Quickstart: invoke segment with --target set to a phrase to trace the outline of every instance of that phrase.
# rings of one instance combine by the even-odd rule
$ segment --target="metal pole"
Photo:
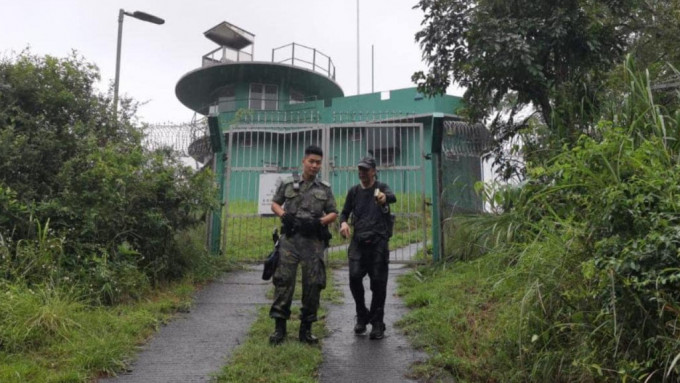
[[[121,9],[119,10],[118,25],[117,47],[116,60],[116,64],[114,86],[114,96],[113,100],[114,114],[114,120],[117,121],[117,111],[118,97],[120,74],[120,66],[122,35],[122,29],[124,16],[127,15],[140,20],[160,25],[164,23],[164,20],[156,16],[144,12],[136,11],[132,13],[128,13]]]
[[[325,155],[322,162],[322,179],[325,181],[330,182],[329,165],[330,157],[330,133],[331,126],[324,124],[323,125],[319,125],[321,132],[322,145],[321,145],[323,152]]]
[[[316,72],[316,50],[314,47],[313,52],[312,67],[312,71]]]
[[[374,45],[372,45],[371,54],[371,92],[374,93]]]
[[[229,131],[227,145],[223,152],[226,157],[226,161],[221,179],[220,180],[223,184],[222,205],[224,209],[224,214],[221,215],[222,225],[222,229],[220,243],[220,249],[222,254],[226,255],[228,240],[228,227],[230,218],[229,207],[229,196],[230,190],[229,186],[231,181],[232,165],[232,156],[231,156],[233,144],[233,131]],[[225,133],[219,133],[223,136]]]
[[[426,177],[425,173],[427,168],[425,161],[426,156],[425,149],[425,143],[424,128],[422,123],[419,127],[420,137],[420,148],[421,154],[420,158],[421,166],[421,178],[420,182],[421,186],[422,212],[423,238],[423,248],[425,252],[427,248],[427,215],[426,192]],[[435,118],[433,117],[432,119],[430,132],[433,132]],[[433,190],[433,200],[435,200],[438,192]],[[434,252],[438,249],[433,249]]]
[[[359,0],[357,0],[357,33],[357,95],[361,94],[360,93],[360,44],[359,23]]]
[[[118,25],[117,48],[115,73],[114,88],[113,104],[114,112],[114,120],[117,121],[117,114],[118,94],[119,88],[120,68],[121,50],[122,36],[122,32],[124,13],[125,13],[123,9],[119,9]]]

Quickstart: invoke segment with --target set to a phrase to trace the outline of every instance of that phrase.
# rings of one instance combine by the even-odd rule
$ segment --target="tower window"
[[[218,112],[228,112],[236,110],[235,94],[235,90],[234,85],[226,85],[217,89],[213,92],[213,96],[217,98]]]
[[[250,85],[250,91],[249,108],[255,110],[278,110],[278,87],[275,85],[254,83]]]
[[[303,103],[305,102],[304,95],[303,93],[296,90],[291,89],[290,92],[290,99],[289,103],[292,104],[296,104]]]

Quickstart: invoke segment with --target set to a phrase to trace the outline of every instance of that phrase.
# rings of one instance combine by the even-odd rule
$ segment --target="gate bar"
[[[426,156],[424,144],[424,129],[423,124],[420,124],[420,130],[421,168],[421,183],[422,209],[423,217],[422,215],[423,231],[423,250],[425,254],[427,251],[427,217],[426,194],[426,190],[425,183],[426,185],[425,172],[425,160]]]
[[[226,255],[227,233],[228,229],[229,201],[230,188],[231,172],[233,144],[233,136],[234,132],[229,131],[228,136],[229,134],[228,143],[224,154],[226,157],[226,161],[224,183],[225,192],[224,205],[224,214],[221,215],[223,233],[222,234],[221,245],[220,250]]]

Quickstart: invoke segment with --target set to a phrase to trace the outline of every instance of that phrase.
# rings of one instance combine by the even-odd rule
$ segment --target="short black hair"
[[[312,154],[321,156],[322,158],[323,156],[323,152],[321,148],[315,145],[311,145],[306,148],[304,153],[305,155],[305,157]]]

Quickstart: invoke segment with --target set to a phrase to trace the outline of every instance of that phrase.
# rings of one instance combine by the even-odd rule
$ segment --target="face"
[[[372,182],[374,178],[376,173],[376,169],[370,168],[358,167],[359,173],[359,178],[362,184],[367,185],[368,185]]]
[[[309,154],[303,158],[302,164],[303,166],[303,174],[308,178],[312,178],[316,177],[321,167],[322,163],[322,157],[318,155],[314,154]]]

